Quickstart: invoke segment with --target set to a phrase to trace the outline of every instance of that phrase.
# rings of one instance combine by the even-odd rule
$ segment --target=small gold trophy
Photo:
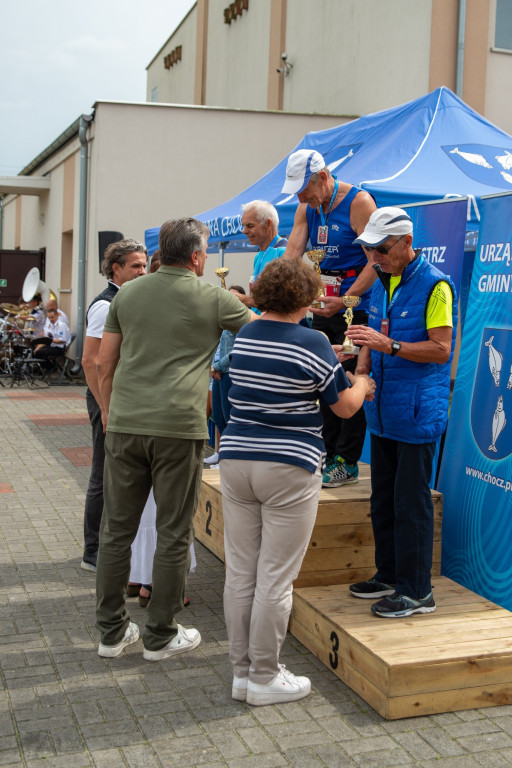
[[[359,296],[345,295],[341,297],[347,309],[344,313],[348,331],[353,321],[353,308],[358,306],[361,300]],[[345,338],[342,347],[344,354],[357,355],[360,351],[360,347],[353,344],[352,340],[345,336]]]
[[[225,279],[228,274],[230,270],[228,267],[220,267],[216,269],[215,268],[215,273],[221,280],[222,288],[226,290],[226,286]]]
[[[325,259],[326,255],[326,251],[322,249],[316,249],[314,250],[310,250],[306,252],[306,256],[313,262],[313,268],[316,273],[321,274],[319,263]],[[315,301],[311,302],[311,306],[317,308],[323,308],[324,304],[316,299]],[[322,292],[318,295],[323,295],[323,290]]]

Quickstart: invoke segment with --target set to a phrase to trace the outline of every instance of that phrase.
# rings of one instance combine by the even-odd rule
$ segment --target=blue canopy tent
[[[492,124],[469,107],[447,88],[442,87],[423,97],[394,108],[365,116],[348,123],[326,130],[307,134],[291,152],[301,148],[314,148],[323,155],[330,170],[344,181],[359,185],[372,193],[378,205],[401,205],[451,197],[468,196],[468,229],[477,230],[479,220],[478,202],[481,196],[505,191],[512,191],[512,137]],[[209,250],[243,251],[249,248],[241,227],[241,205],[254,199],[266,199],[276,205],[280,218],[280,234],[287,235],[292,229],[297,197],[281,194],[287,157],[258,181],[227,202],[196,216],[210,226]],[[151,254],[157,247],[159,227],[146,230],[146,243]]]

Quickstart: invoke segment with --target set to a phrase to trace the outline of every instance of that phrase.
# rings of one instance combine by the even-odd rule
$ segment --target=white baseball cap
[[[286,179],[282,189],[282,193],[291,194],[298,194],[303,191],[309,182],[311,176],[326,167],[325,162],[321,154],[314,150],[308,149],[302,149],[295,152],[289,156],[286,169]]]
[[[352,242],[370,247],[378,246],[385,242],[390,236],[412,234],[413,230],[413,224],[411,219],[404,209],[389,206],[380,208],[373,212],[364,230],[358,238]]]

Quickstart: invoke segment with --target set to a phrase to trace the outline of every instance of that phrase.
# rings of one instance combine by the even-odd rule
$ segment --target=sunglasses
[[[387,248],[383,246],[372,247],[363,245],[364,250],[369,253],[377,252],[378,254],[383,256],[387,255],[392,248],[405,236],[403,234],[399,239],[395,241],[392,245]]]

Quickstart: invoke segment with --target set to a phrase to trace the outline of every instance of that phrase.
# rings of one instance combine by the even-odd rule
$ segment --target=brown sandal
[[[138,596],[139,604],[142,608],[148,607],[147,606],[151,598],[152,589],[152,585],[145,584],[141,584],[141,588],[143,588],[149,592],[149,596],[145,596],[139,593],[139,598]]]
[[[140,589],[142,585],[138,583],[130,583],[127,585],[126,592],[126,596],[129,597],[138,597]]]

